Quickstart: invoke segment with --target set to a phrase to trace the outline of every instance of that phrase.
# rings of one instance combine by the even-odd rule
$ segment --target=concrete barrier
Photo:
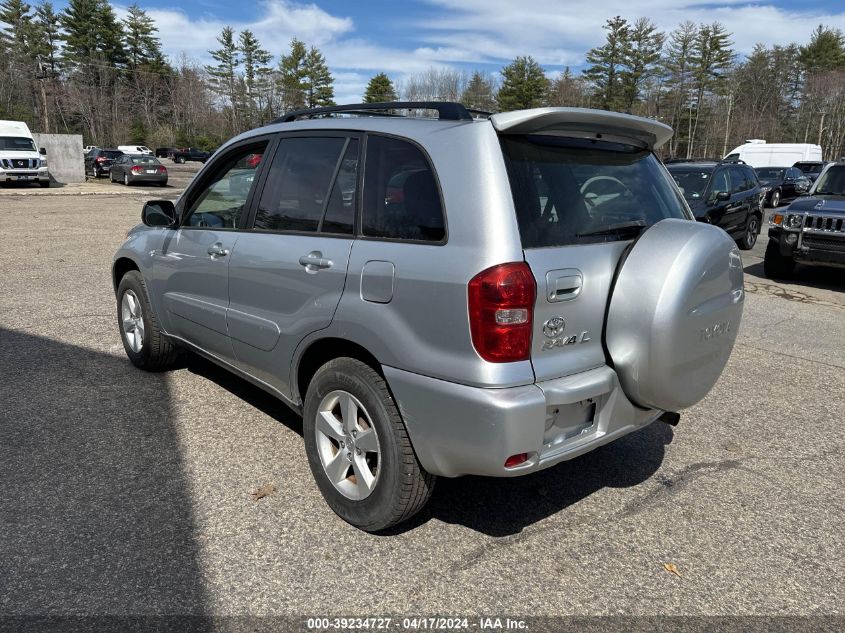
[[[49,170],[52,179],[60,183],[77,183],[85,181],[83,148],[81,135],[65,134],[53,134],[33,133],[33,137],[38,147],[44,147],[47,152],[46,157],[48,162]]]

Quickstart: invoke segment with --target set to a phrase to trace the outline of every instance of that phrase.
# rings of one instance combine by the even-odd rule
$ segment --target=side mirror
[[[142,221],[144,225],[151,227],[172,227],[176,225],[177,221],[177,216],[174,204],[171,200],[153,200],[145,203],[142,212]]]
[[[48,154],[47,153],[46,148],[42,147],[40,148],[39,149],[39,154],[44,155]]]
[[[729,200],[731,196],[730,192],[724,191],[720,191],[716,193],[716,198],[715,196],[716,201],[720,202],[724,202]]]

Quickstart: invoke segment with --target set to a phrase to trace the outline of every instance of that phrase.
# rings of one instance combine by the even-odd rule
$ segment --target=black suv
[[[760,183],[764,191],[766,204],[775,209],[783,202],[790,201],[807,192],[812,183],[808,177],[803,174],[801,170],[796,167],[778,167],[760,167],[755,170]]]
[[[754,170],[742,162],[702,162],[673,163],[666,165],[698,221],[714,224],[724,229],[738,244],[741,249],[750,250],[755,244],[762,225],[762,199],[763,193]]]
[[[798,169],[813,183],[819,176],[824,168],[830,161],[799,161],[794,164],[793,167]]]
[[[111,166],[115,159],[123,155],[122,151],[114,149],[105,149],[95,148],[85,155],[84,162],[84,167],[86,175],[90,174],[96,178],[99,178],[105,174],[109,174]]]

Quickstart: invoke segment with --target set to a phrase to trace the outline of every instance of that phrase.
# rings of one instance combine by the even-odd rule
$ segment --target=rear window
[[[121,151],[103,151],[102,150],[101,155],[105,156],[105,157],[113,159],[123,155],[125,154]]]
[[[138,165],[158,165],[160,164],[158,160],[152,157],[148,156],[135,156],[131,157],[131,163]]]
[[[799,169],[802,173],[807,174],[816,174],[820,173],[823,167],[823,163],[811,162],[798,162],[793,166]]]
[[[706,170],[691,170],[687,169],[681,170],[670,169],[670,173],[686,199],[692,202],[701,199],[704,195],[711,178],[711,172]]]
[[[755,170],[757,174],[760,179],[772,180],[776,180],[783,179],[785,173],[785,169],[781,168],[759,168]]]
[[[647,227],[665,218],[690,218],[683,201],[657,158],[650,152],[631,145],[584,139],[530,135],[526,136],[503,136],[501,141],[508,171],[523,248],[533,248],[629,239]]]

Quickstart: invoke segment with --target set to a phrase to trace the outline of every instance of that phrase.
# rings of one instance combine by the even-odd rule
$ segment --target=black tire
[[[316,373],[308,386],[303,415],[303,429],[307,459],[318,487],[330,508],[343,519],[354,526],[368,532],[383,530],[406,520],[418,512],[427,502],[433,490],[436,477],[426,472],[418,462],[402,418],[385,381],[374,369],[358,360],[344,357],[335,359],[324,365]],[[329,479],[320,459],[316,433],[316,422],[320,404],[325,396],[336,390],[345,391],[355,397],[366,409],[379,442],[379,462],[376,482],[368,497],[354,501],[341,493]]]
[[[745,232],[742,238],[737,241],[739,248],[743,250],[750,250],[755,246],[760,229],[760,218],[755,214],[751,214],[748,218]]]
[[[123,183],[125,186],[129,186],[131,184],[129,178],[128,174],[124,173]]]
[[[787,279],[791,277],[794,271],[795,265],[794,257],[781,255],[779,243],[775,240],[770,240],[765,251],[764,262],[764,273],[767,278],[774,279]]]
[[[42,188],[49,188],[50,186],[50,181],[48,180],[49,181],[41,182],[39,183]]]
[[[779,189],[773,190],[769,199],[769,205],[771,208],[775,208],[779,207],[781,199],[781,193]]]
[[[95,178],[98,179],[101,177],[102,173],[102,172],[99,168],[95,167],[94,168],[93,173]]]
[[[131,270],[124,275],[120,282],[117,293],[117,316],[118,326],[124,348],[129,359],[136,367],[148,371],[162,371],[172,368],[176,363],[180,354],[179,348],[169,339],[163,335],[151,308],[145,282],[139,271]],[[142,345],[139,351],[133,350],[128,341],[122,320],[122,307],[123,297],[129,290],[140,300],[141,314],[144,326]]]
[[[174,160],[174,162],[178,164],[182,164],[185,163],[185,159],[182,157],[176,157]]]

